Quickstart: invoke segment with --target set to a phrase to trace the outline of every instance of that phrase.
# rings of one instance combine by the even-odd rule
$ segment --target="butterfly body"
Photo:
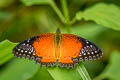
[[[42,65],[46,65],[46,67],[51,66],[55,66],[57,64],[62,67],[66,66],[67,67],[73,67],[74,65],[75,64],[80,62],[81,61],[90,60],[94,60],[98,59],[102,57],[102,51],[95,45],[89,41],[80,37],[76,35],[70,34],[61,34],[60,30],[58,29],[55,34],[53,33],[49,33],[41,34],[39,35],[26,40],[17,45],[13,50],[14,55],[18,57],[26,57],[30,59],[34,59],[34,60]]]

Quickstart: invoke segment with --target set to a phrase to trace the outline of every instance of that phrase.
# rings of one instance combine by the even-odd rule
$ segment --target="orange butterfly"
[[[30,38],[22,42],[16,46],[13,50],[14,55],[18,57],[26,57],[30,59],[34,59],[36,62],[40,63],[41,67],[42,65],[46,65],[46,67],[51,66],[55,66],[57,63],[60,67],[64,67],[64,66],[68,68],[70,67],[74,67],[74,64],[81,62],[79,61],[91,60],[95,60],[101,58],[103,53],[102,52],[98,47],[89,41],[76,35],[70,34],[61,34],[60,29],[57,29],[55,34],[53,33],[49,33],[41,34],[37,36]]]

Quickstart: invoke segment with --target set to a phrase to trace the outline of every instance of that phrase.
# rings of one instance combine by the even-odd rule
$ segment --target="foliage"
[[[0,3],[0,57],[0,80],[10,80],[8,79],[15,80],[62,80],[92,80],[90,79],[101,80],[105,79],[112,80],[119,80],[119,76],[120,72],[119,68],[120,66],[119,60],[120,60],[120,16],[120,1],[118,0],[8,0],[1,0]],[[75,69],[70,69],[55,67],[50,68],[46,69],[45,67],[39,68],[39,64],[35,64],[34,61],[32,61],[25,59],[17,59],[13,56],[12,51],[15,45],[16,45],[23,40],[41,33],[51,32],[55,32],[55,31],[57,27],[59,27],[63,33],[70,33],[78,35],[87,39],[93,42],[97,45],[103,50],[104,54],[103,58],[101,60],[95,61],[90,61],[82,62],[78,65],[77,65]]]
[[[110,28],[117,30],[120,30],[120,25],[119,27],[120,23],[119,24],[120,20],[120,17],[118,13],[120,13],[120,10],[116,5],[110,4],[109,5],[104,3],[100,3],[96,5],[95,5],[92,7],[87,9],[83,12],[81,12],[81,11],[76,14],[76,18],[79,20],[81,20],[83,18],[86,20],[92,20],[96,22],[96,23],[104,26]]]
[[[105,69],[100,76],[99,76],[95,79],[104,79],[105,78],[113,80],[119,80],[120,72],[118,69],[120,66],[119,62],[118,62],[120,59],[120,52],[114,51],[116,52],[113,52],[110,58],[109,64],[107,65]]]
[[[13,55],[10,53],[13,51],[11,51],[16,44],[14,44],[10,42],[7,40],[6,40],[0,43],[1,54],[0,55],[0,65],[1,65],[8,61],[12,58],[13,58]]]

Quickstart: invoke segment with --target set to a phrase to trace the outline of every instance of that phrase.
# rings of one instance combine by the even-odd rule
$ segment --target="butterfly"
[[[35,36],[26,40],[25,40],[16,46],[13,50],[13,54],[18,57],[23,57],[35,60],[38,64],[39,62],[41,66],[44,65],[48,68],[48,66],[55,66],[57,65],[61,67],[65,67],[69,68],[70,67],[74,67],[74,65],[79,63],[80,61],[93,60],[99,59],[101,58],[103,54],[100,48],[99,49],[96,45],[89,41],[79,36],[71,34],[61,34],[61,32],[59,28],[58,30],[57,28],[56,33],[47,33],[41,34],[37,36]]]

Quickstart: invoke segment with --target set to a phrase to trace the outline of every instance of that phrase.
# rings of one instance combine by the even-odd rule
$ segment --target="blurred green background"
[[[95,80],[120,80],[120,47],[120,0],[0,0],[0,80],[84,80],[90,80],[90,78]],[[56,28],[60,27],[62,33],[69,33],[78,35],[89,40],[94,43],[101,48],[104,54],[102,58],[102,59],[95,61],[88,61],[84,62],[84,65],[81,63],[83,67],[76,69],[71,69],[67,70],[66,68],[61,68],[55,67],[47,69],[44,67],[40,68],[39,64],[35,64],[35,62],[27,59],[16,59],[12,53],[12,49],[16,46],[16,44],[28,38],[42,33],[55,32]],[[84,74],[88,77],[85,77],[81,75],[81,70],[80,72],[78,71],[83,68],[86,68],[87,72],[83,70],[83,74]]]

